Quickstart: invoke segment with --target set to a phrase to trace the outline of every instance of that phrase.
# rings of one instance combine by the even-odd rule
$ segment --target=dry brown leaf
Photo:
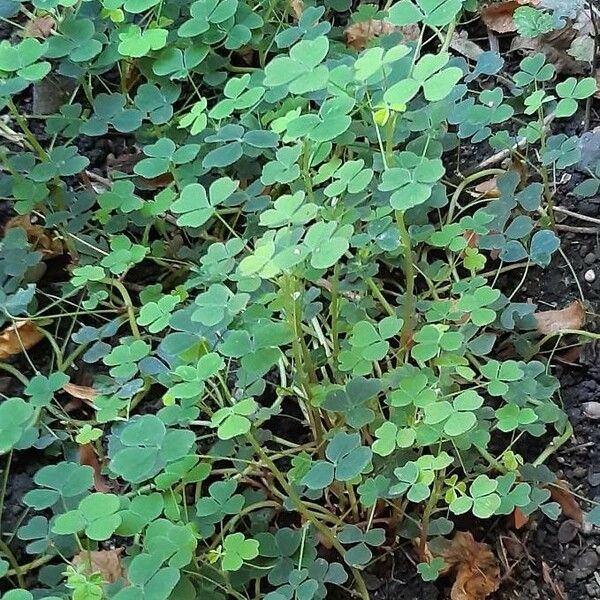
[[[500,195],[497,184],[497,179],[494,177],[490,179],[480,183],[474,188],[476,192],[482,194],[486,197],[495,198],[499,197]]]
[[[84,552],[78,554],[73,557],[72,562],[74,566],[85,565],[90,574],[99,572],[102,576],[104,581],[108,583],[113,583],[122,577],[126,577],[125,571],[121,563],[121,558],[122,548],[117,548],[119,549]]]
[[[492,3],[481,8],[479,12],[482,20],[489,29],[497,33],[508,33],[515,32],[517,29],[513,16],[516,9],[523,5],[537,5],[540,0],[507,0],[507,1],[496,3]]]
[[[290,5],[291,13],[296,21],[300,19],[304,11],[304,0],[290,0]]]
[[[576,300],[563,309],[559,310],[543,311],[534,313],[537,326],[537,331],[543,334],[551,334],[570,329],[581,329],[585,321],[585,308],[580,300]]]
[[[482,20],[489,29],[497,33],[506,33],[515,32],[517,28],[513,18],[514,11],[521,5],[515,0],[508,0],[507,2],[493,3],[480,9],[480,15]]]
[[[88,386],[83,386],[70,383],[66,383],[62,389],[69,394],[75,398],[82,400],[91,401],[98,395],[98,391]]]
[[[38,224],[32,224],[30,215],[19,215],[10,219],[6,224],[5,229],[20,228],[24,230],[27,236],[28,241],[34,249],[40,251],[45,259],[62,255],[65,251],[64,245],[60,239],[51,237],[51,233],[42,226]]]
[[[371,20],[354,23],[345,29],[346,43],[358,51],[364,49],[373,38],[384,35],[388,35],[395,32],[400,32],[405,41],[413,41],[419,38],[420,34],[420,28],[416,25],[396,26],[383,20],[371,19]]]
[[[553,579],[550,568],[546,562],[542,561],[542,574],[543,580],[551,589],[553,593],[555,600],[567,600],[566,596],[560,585]]]
[[[518,530],[523,528],[529,521],[529,518],[524,514],[520,508],[516,507],[513,512],[512,516],[513,524],[514,528]]]
[[[569,19],[565,27],[534,38],[524,38],[518,35],[511,41],[511,51],[517,50],[526,55],[541,53],[545,55],[546,61],[554,65],[557,73],[576,74],[589,73],[589,61],[582,58],[576,59],[569,52],[576,41],[585,45],[593,46],[594,28],[587,7],[583,7],[574,19]]]
[[[441,555],[448,567],[447,573],[455,575],[455,579],[451,592],[451,600],[483,600],[498,589],[500,581],[500,571],[497,559],[487,544],[476,542],[470,532],[461,532],[459,530]]]
[[[19,321],[16,325],[12,325],[4,329],[0,334],[0,361],[19,354],[35,346],[44,337],[41,331],[32,321]]]
[[[551,493],[551,498],[559,504],[564,515],[580,524],[583,522],[583,512],[577,500],[572,494],[568,482],[561,480],[556,480],[556,482],[548,487]]]
[[[48,38],[52,33],[56,23],[54,18],[50,15],[45,15],[29,20],[25,26],[23,34],[26,37],[32,37],[42,39]]]
[[[105,493],[111,491],[112,489],[105,477],[102,474],[101,470],[102,468],[94,447],[91,443],[80,445],[79,461],[81,465],[86,465],[92,467],[94,474],[94,486],[97,492],[101,492]]]

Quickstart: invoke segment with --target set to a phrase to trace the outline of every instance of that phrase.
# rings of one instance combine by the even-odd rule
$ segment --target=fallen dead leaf
[[[468,32],[464,31],[460,33],[454,33],[450,43],[450,47],[472,61],[477,61],[478,59],[484,51],[480,46],[468,38]]]
[[[576,300],[563,309],[559,310],[543,311],[534,313],[537,326],[537,331],[543,334],[552,334],[571,329],[581,329],[585,321],[585,308],[580,300]]]
[[[99,572],[106,583],[113,583],[122,577],[126,577],[125,571],[121,563],[121,558],[122,548],[117,549],[83,552],[78,554],[73,557],[72,562],[74,566],[85,565],[90,574]]]
[[[451,592],[451,600],[483,600],[498,589],[500,581],[500,571],[497,559],[487,544],[476,542],[470,532],[462,532],[458,531],[441,555],[447,566],[445,573],[454,575],[455,579]]]
[[[290,0],[290,6],[291,12],[296,21],[300,19],[304,11],[304,0]]]
[[[111,491],[112,489],[108,482],[101,472],[102,468],[94,447],[91,443],[80,445],[79,461],[81,465],[86,465],[92,467],[94,474],[94,486],[96,491],[105,493]]]
[[[24,37],[32,37],[41,39],[45,39],[49,37],[53,31],[56,24],[55,19],[50,15],[43,15],[29,20],[25,26],[23,33]]]
[[[396,32],[401,32],[404,41],[414,41],[418,39],[420,35],[420,31],[419,27],[415,25],[397,26],[383,20],[371,19],[371,20],[354,23],[345,29],[346,42],[348,46],[352,47],[358,51],[364,49],[372,39],[379,36],[386,35]]]
[[[70,383],[66,383],[62,389],[69,394],[75,398],[88,401],[93,401],[98,394],[96,390],[88,386],[83,386]]]
[[[480,183],[474,188],[476,192],[490,198],[496,198],[500,196],[500,193],[498,189],[496,176],[490,179]]]
[[[481,8],[479,12],[482,20],[489,29],[497,33],[508,33],[515,32],[517,28],[513,18],[514,11],[522,4],[516,0],[509,0],[505,2],[493,3]]]
[[[31,321],[21,321],[4,329],[0,334],[0,361],[19,354],[33,347],[44,337],[40,329]]]
[[[512,515],[513,525],[516,530],[522,529],[529,521],[529,518],[524,514],[520,508],[516,507],[514,510]]]
[[[567,482],[562,480],[556,480],[556,482],[548,487],[551,493],[551,498],[560,505],[562,511],[565,516],[573,520],[579,524],[583,523],[583,512],[577,500],[572,494]]]
[[[511,42],[511,51],[517,50],[526,55],[534,54],[540,52],[544,54],[547,62],[553,64],[558,73],[575,74],[588,73],[593,52],[594,28],[587,6],[583,5],[574,19],[569,19],[565,27],[534,38],[525,38],[517,35]]]
[[[513,16],[516,9],[523,5],[537,6],[541,0],[507,0],[502,2],[492,3],[486,6],[482,7],[479,11],[482,20],[489,29],[497,33],[508,33],[515,32],[517,29]]]
[[[5,227],[6,229],[17,228],[23,229],[31,246],[42,253],[43,257],[47,259],[62,255],[65,251],[64,245],[60,239],[52,237],[52,234],[41,225],[32,223],[30,215],[18,215],[8,220]]]
[[[542,574],[543,580],[551,589],[553,593],[555,600],[568,600],[564,592],[560,586],[552,577],[550,568],[546,562],[542,561]]]

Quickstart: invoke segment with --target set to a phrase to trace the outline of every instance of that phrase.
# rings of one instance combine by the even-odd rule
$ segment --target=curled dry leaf
[[[292,14],[296,21],[300,19],[304,11],[304,0],[290,0],[290,10]]]
[[[520,508],[516,507],[513,512],[512,517],[512,524],[514,528],[518,530],[523,528],[529,521],[529,518],[524,514]]]
[[[489,29],[497,33],[508,33],[516,31],[516,25],[513,18],[514,11],[522,4],[516,0],[510,0],[506,2],[492,3],[480,9],[480,15],[482,20]]]
[[[35,346],[43,337],[41,330],[31,321],[21,321],[4,329],[0,334],[0,361],[19,354]]]
[[[83,386],[70,383],[66,383],[62,388],[65,392],[78,399],[88,401],[93,401],[98,394],[96,390],[92,388],[87,386]]]
[[[490,179],[480,183],[474,188],[476,192],[490,198],[496,198],[500,196],[500,193],[497,186],[497,179],[494,177]]]
[[[497,559],[487,544],[476,542],[470,532],[461,532],[459,530],[441,555],[447,566],[446,573],[455,575],[455,579],[451,592],[451,600],[483,600],[498,589],[500,581],[500,571]]]
[[[507,1],[496,3],[492,3],[481,8],[479,12],[482,20],[489,29],[497,33],[508,33],[515,32],[517,29],[513,16],[516,9],[523,5],[529,5],[534,6],[539,4],[539,0],[507,0]]]
[[[65,251],[63,243],[60,239],[52,237],[52,233],[40,225],[32,223],[30,215],[20,215],[10,219],[6,224],[6,229],[16,228],[20,228],[24,230],[27,236],[28,241],[34,249],[40,251],[45,259],[47,259],[62,255]]]
[[[551,589],[554,596],[555,600],[568,600],[563,590],[560,585],[556,582],[552,576],[550,568],[546,562],[542,561],[542,574],[543,580]]]
[[[577,500],[572,494],[568,483],[563,480],[557,480],[554,484],[550,485],[549,489],[551,493],[551,498],[560,505],[563,514],[579,524],[583,523],[583,516],[584,514]]]
[[[101,470],[102,468],[94,447],[91,443],[80,445],[80,450],[79,461],[81,465],[86,465],[92,467],[94,474],[94,486],[97,492],[101,492],[105,493],[111,491],[112,489],[105,477],[102,474]]]
[[[534,314],[536,321],[538,331],[543,334],[552,334],[571,329],[580,329],[583,325],[585,321],[585,309],[581,301],[577,300],[560,310],[556,310],[537,312]]]
[[[55,19],[50,15],[45,15],[29,20],[25,26],[23,33],[24,37],[32,37],[42,39],[48,38],[51,34],[56,24]]]
[[[404,41],[412,41],[417,40],[420,34],[420,28],[416,25],[396,26],[383,20],[371,19],[371,20],[354,23],[345,29],[346,43],[358,51],[364,49],[373,38],[384,35],[388,35],[395,32],[399,32],[402,34]]]
[[[575,19],[569,19],[563,28],[532,38],[517,36],[511,41],[511,51],[516,50],[528,55],[541,52],[545,55],[547,62],[553,64],[558,73],[573,74],[587,74],[589,70],[589,64],[593,59],[594,37],[594,28],[586,5],[582,5]]]
[[[126,577],[125,571],[121,563],[121,558],[122,548],[117,549],[83,552],[78,554],[73,557],[72,562],[74,566],[86,565],[86,571],[90,574],[99,572],[106,583],[113,583],[122,577]]]

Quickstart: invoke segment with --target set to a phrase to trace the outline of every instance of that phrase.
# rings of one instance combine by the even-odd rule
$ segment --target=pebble
[[[590,265],[594,264],[595,263],[597,258],[595,254],[591,252],[587,254],[586,254],[584,258],[584,260],[585,264]]]
[[[588,482],[591,487],[595,487],[600,486],[600,472],[596,472],[590,467],[587,478]]]
[[[592,550],[586,550],[576,561],[574,565],[575,575],[577,579],[584,579],[586,578],[595,572],[600,562],[600,558],[596,552]]]
[[[579,526],[577,522],[570,519],[563,522],[559,528],[558,533],[558,541],[563,544],[569,543],[575,539],[579,530]]]
[[[591,419],[596,420],[600,419],[600,402],[594,401],[585,402],[582,406],[585,416]]]
[[[589,283],[591,283],[595,281],[596,277],[595,271],[592,269],[590,269],[585,272],[584,277],[585,281]]]

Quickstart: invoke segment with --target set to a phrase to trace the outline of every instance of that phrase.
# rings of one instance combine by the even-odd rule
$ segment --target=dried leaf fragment
[[[523,512],[520,508],[516,507],[513,512],[512,516],[514,528],[518,530],[523,528],[529,521],[529,519]]]
[[[56,24],[55,19],[50,15],[43,15],[30,20],[25,26],[23,34],[26,37],[32,37],[42,39],[48,38],[51,34]]]
[[[542,561],[542,576],[544,581],[551,589],[553,593],[555,600],[568,600],[564,592],[559,584],[552,577],[550,568],[546,562]]]
[[[34,249],[40,251],[45,259],[62,255],[65,251],[63,243],[60,239],[52,237],[50,232],[41,225],[32,223],[30,215],[19,215],[10,219],[6,224],[6,229],[16,228],[20,228],[24,230],[27,236],[28,241]]]
[[[500,193],[498,189],[496,176],[480,183],[474,188],[476,192],[490,198],[496,198],[500,196]]]
[[[371,40],[378,36],[387,35],[396,32],[400,32],[405,41],[413,41],[419,38],[420,32],[419,27],[415,25],[397,26],[385,21],[376,19],[358,22],[348,26],[345,30],[346,41],[347,45],[359,51],[365,48]]]
[[[513,16],[516,9],[523,5],[537,5],[540,0],[507,0],[507,1],[496,3],[492,3],[480,9],[480,15],[482,20],[489,29],[497,33],[508,33],[515,32],[517,29]]]
[[[21,321],[4,329],[0,334],[0,361],[19,354],[35,346],[43,337],[41,330],[32,322],[28,321]]]
[[[577,500],[572,494],[568,483],[563,480],[556,480],[555,484],[550,485],[549,489],[551,493],[551,498],[560,505],[562,511],[565,516],[573,520],[579,524],[583,523],[583,512]]]
[[[82,565],[87,565],[90,574],[95,573],[100,573],[106,583],[114,583],[120,578],[126,576],[125,572],[121,563],[121,558],[122,548],[117,548],[119,549],[84,552],[78,554],[73,557],[72,562],[74,566]]]
[[[498,589],[500,581],[500,571],[497,559],[487,544],[476,542],[470,532],[462,532],[458,531],[442,555],[448,567],[447,573],[454,574],[455,579],[451,592],[451,600],[483,600]]]
[[[94,447],[91,443],[80,445],[80,452],[79,461],[81,465],[86,465],[92,467],[94,474],[94,486],[97,492],[101,492],[105,493],[111,491],[112,489],[105,477],[102,474],[101,470],[102,468]]]
[[[304,0],[290,0],[290,7],[291,13],[296,20],[300,19],[304,11]]]
[[[585,321],[585,308],[580,300],[576,300],[563,309],[537,312],[534,314],[536,321],[538,332],[546,335],[552,334],[571,329],[580,329],[583,325]]]
[[[88,386],[83,386],[75,384],[70,383],[66,383],[63,387],[63,391],[80,400],[93,401],[98,394],[97,390]]]

